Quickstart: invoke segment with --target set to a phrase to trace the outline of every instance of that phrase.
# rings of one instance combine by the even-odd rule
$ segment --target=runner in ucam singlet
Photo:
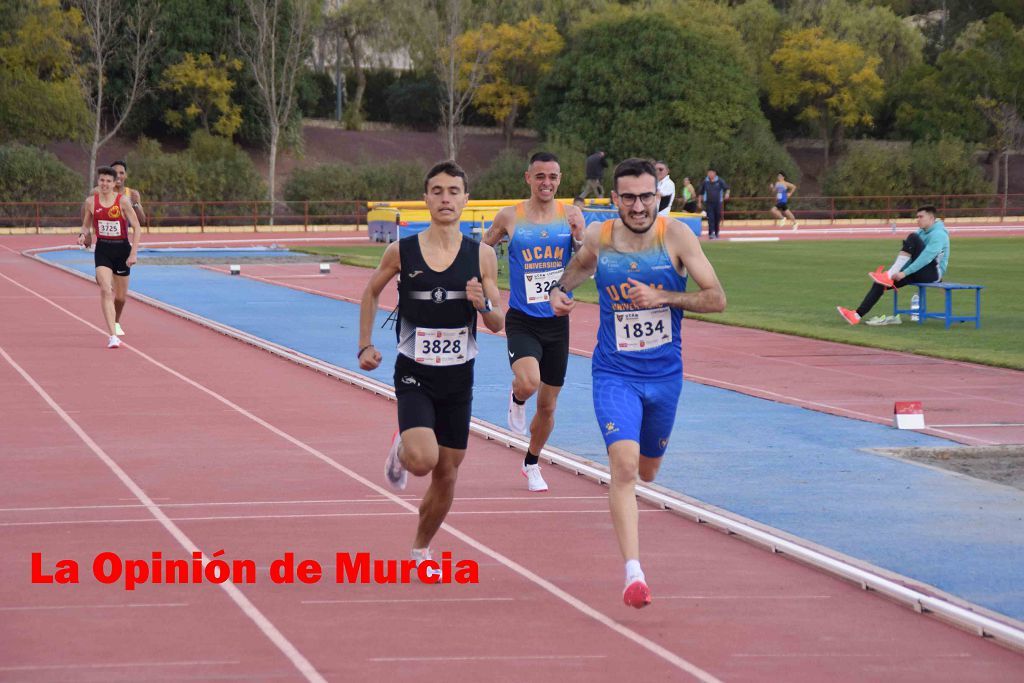
[[[560,282],[551,288],[550,304],[557,315],[569,314],[576,304],[566,294],[595,273],[600,305],[600,324],[592,364],[594,410],[608,450],[611,475],[609,501],[613,525],[626,566],[625,604],[639,608],[651,603],[651,595],[639,561],[638,518],[635,484],[638,475],[644,481],[653,481],[670,438],[682,381],[680,325],[683,311],[714,312],[725,310],[725,294],[694,233],[677,220],[657,216],[656,172],[652,161],[630,158],[616,166],[612,199],[620,214],[618,219],[588,226],[582,246],[568,266]],[[700,287],[698,292],[685,293],[687,274]]]
[[[396,491],[405,489],[408,471],[417,476],[431,475],[430,484],[421,502],[419,520],[411,555],[418,565],[431,558],[429,545],[452,505],[459,466],[465,457],[470,425],[477,318],[480,314],[487,328],[497,333],[504,327],[497,280],[497,260],[493,248],[461,235],[460,217],[468,199],[468,184],[465,172],[452,161],[435,165],[426,175],[424,199],[432,219],[428,229],[390,244],[365,289],[361,303],[358,360],[363,370],[377,369],[382,359],[371,338],[380,292],[396,275],[400,275],[396,357],[394,379],[399,425],[385,463],[386,480]]]
[[[571,256],[574,241],[582,237],[584,218],[577,207],[559,202],[555,199],[561,178],[559,162],[554,154],[542,152],[532,155],[525,173],[526,184],[530,187],[530,198],[522,203],[501,209],[482,241],[493,246],[508,237],[510,299],[505,324],[509,360],[514,376],[508,404],[508,423],[511,430],[531,437],[521,470],[527,480],[528,490],[536,492],[548,491],[548,486],[541,474],[538,457],[554,427],[554,416],[558,395],[564,383],[569,353],[569,326],[567,318],[555,316],[548,302],[550,285],[559,279]],[[536,414],[527,429],[526,403],[534,394],[538,395]]]

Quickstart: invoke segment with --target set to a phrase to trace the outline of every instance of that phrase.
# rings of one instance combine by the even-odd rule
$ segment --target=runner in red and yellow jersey
[[[131,266],[136,263],[141,230],[139,220],[129,198],[115,191],[117,173],[111,166],[98,169],[97,192],[85,198],[79,244],[89,247],[95,233],[96,243],[95,261],[96,279],[101,291],[101,307],[109,334],[108,348],[116,348],[121,345],[117,332],[117,315],[123,308],[127,294]],[[132,240],[128,236],[128,225],[132,227]]]

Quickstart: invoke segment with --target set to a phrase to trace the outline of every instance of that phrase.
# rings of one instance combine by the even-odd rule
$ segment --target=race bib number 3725
[[[436,366],[446,366],[462,364],[467,361],[469,331],[467,327],[450,329],[446,328],[423,328],[417,327],[415,335],[415,361],[422,364]]]
[[[656,348],[672,341],[671,314],[668,307],[622,312],[614,312],[616,336],[616,347],[618,351],[623,352],[639,351]]]
[[[97,223],[98,231],[98,235],[105,237],[119,237],[121,234],[121,225],[120,221],[99,220]]]

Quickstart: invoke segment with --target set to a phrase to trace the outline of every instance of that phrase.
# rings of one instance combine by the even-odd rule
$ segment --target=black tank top
[[[433,271],[424,260],[417,234],[399,240],[400,268],[398,322],[396,326],[398,353],[425,366],[438,367],[466,364],[477,356],[476,334],[477,312],[473,304],[468,300],[465,289],[466,283],[473,278],[481,279],[479,257],[480,243],[463,235],[458,253],[449,267],[441,272]]]

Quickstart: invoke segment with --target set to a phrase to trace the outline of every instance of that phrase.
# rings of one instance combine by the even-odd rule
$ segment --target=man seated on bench
[[[940,282],[948,266],[950,243],[943,221],[936,219],[936,208],[930,205],[919,207],[916,213],[919,229],[907,236],[895,261],[887,272],[882,265],[875,271],[868,274],[874,282],[858,308],[854,311],[837,305],[838,313],[851,325],[857,325],[877,302],[886,289],[898,288],[911,284]],[[864,321],[869,325],[897,324],[900,320],[897,316],[880,316]]]

